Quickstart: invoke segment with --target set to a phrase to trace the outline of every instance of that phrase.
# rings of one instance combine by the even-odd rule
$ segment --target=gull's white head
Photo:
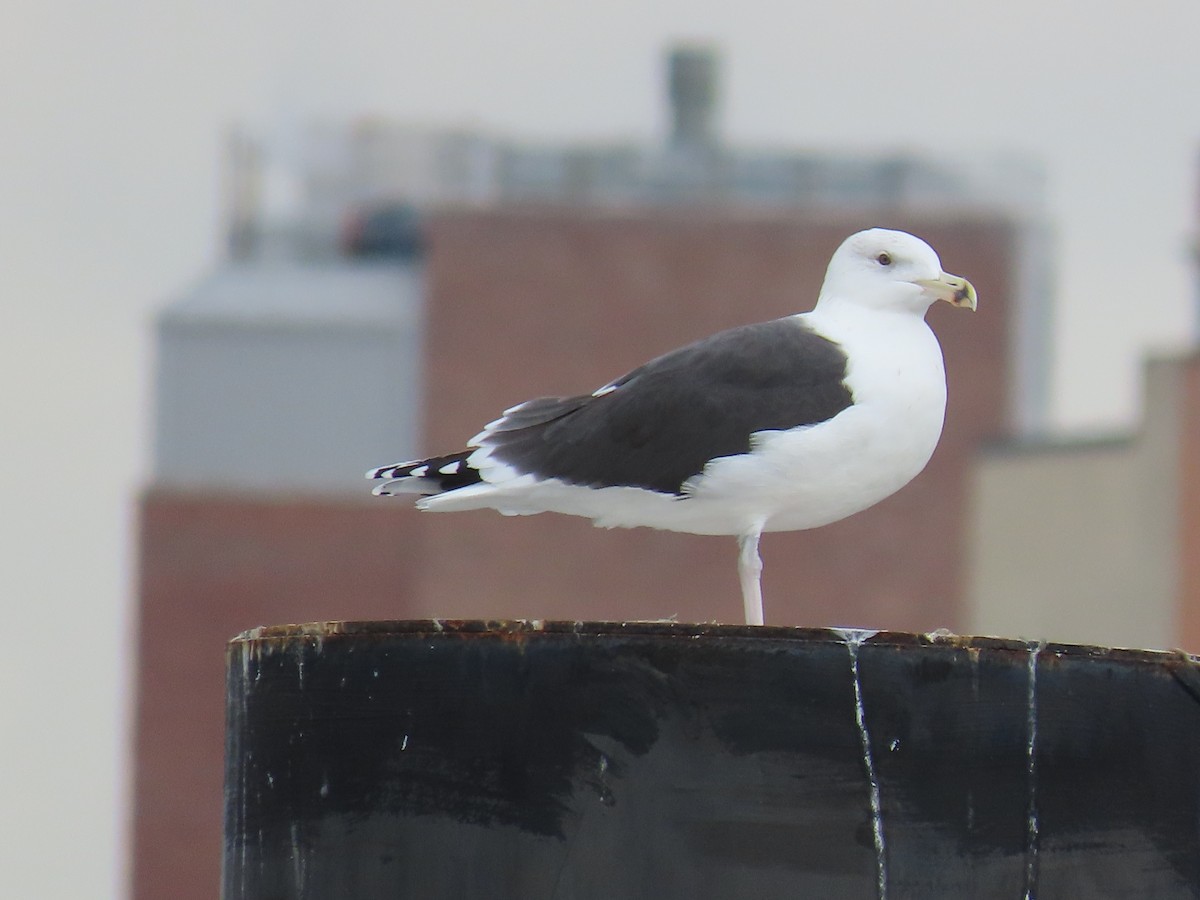
[[[942,299],[956,306],[976,310],[976,291],[967,279],[944,272],[937,254],[925,241],[907,233],[876,228],[856,233],[845,240],[831,258],[817,305],[826,307],[845,304],[881,310],[904,310],[923,316],[931,304]]]

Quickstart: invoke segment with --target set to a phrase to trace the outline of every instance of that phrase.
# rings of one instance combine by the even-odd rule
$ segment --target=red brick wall
[[[876,220],[818,222],[792,218],[740,218],[722,215],[591,216],[547,211],[446,214],[432,225],[426,422],[429,451],[453,450],[505,407],[535,395],[587,392],[653,356],[722,328],[806,310],[815,300],[829,256],[846,235]],[[981,307],[976,315],[938,305],[929,316],[945,347],[950,395],[944,439],[928,470],[906,490],[868,513],[820,531],[765,536],[763,547],[766,620],[774,624],[848,624],[922,630],[957,624],[962,582],[964,478],[971,451],[981,439],[1002,435],[1007,412],[1009,278],[1013,242],[1008,227],[989,221],[890,218],[885,224],[914,230],[936,246],[947,269],[971,277],[980,291]],[[423,612],[443,616],[477,615],[552,618],[646,618],[678,614],[682,619],[736,621],[740,614],[733,539],[650,532],[600,532],[587,522],[554,515],[512,520],[480,512],[426,517],[421,526],[430,547],[418,594]],[[455,545],[459,552],[437,552],[443,545]]]
[[[135,743],[133,897],[143,900],[208,900],[218,895],[221,853],[224,725],[224,648],[231,636],[254,625],[334,619],[410,618],[412,573],[417,564],[409,517],[383,504],[305,499],[293,502],[150,491],[142,498],[139,549],[140,604],[138,682]]]
[[[971,278],[981,293],[977,315],[938,306],[929,317],[945,348],[950,394],[946,433],[927,471],[904,491],[867,513],[822,530],[764,537],[766,616],[770,624],[841,624],[922,630],[958,624],[963,570],[965,471],[977,442],[1004,433],[1013,235],[1005,225],[987,220],[899,217],[815,221],[699,213],[618,216],[542,210],[444,214],[431,223],[425,419],[429,452],[455,449],[506,406],[537,394],[588,391],[659,353],[722,328],[808,309],[815,299],[829,255],[849,232],[875,224],[906,228],[930,239],[948,269]],[[677,616],[682,620],[739,620],[734,539],[636,531],[599,531],[584,521],[553,515],[508,519],[491,512],[419,514],[401,499],[363,499],[230,497],[150,491],[143,499],[140,545],[140,622],[135,794],[134,897],[140,900],[212,898],[219,879],[224,717],[223,647],[232,635],[254,625],[334,619],[445,617],[620,619]]]

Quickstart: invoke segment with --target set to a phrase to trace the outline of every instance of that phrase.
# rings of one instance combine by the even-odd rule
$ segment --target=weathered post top
[[[590,898],[1105,896],[1193,897],[1200,891],[1200,683],[1195,660],[1183,655],[940,635],[657,623],[471,622],[416,621],[317,624],[254,629],[233,640],[229,652],[224,898]]]

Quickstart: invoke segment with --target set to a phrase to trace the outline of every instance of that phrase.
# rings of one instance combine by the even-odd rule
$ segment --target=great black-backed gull
[[[510,408],[469,441],[465,451],[371,469],[366,477],[385,480],[374,494],[423,494],[416,506],[433,512],[491,508],[512,516],[552,511],[589,518],[602,527],[648,527],[688,533],[737,536],[739,543],[739,575],[747,624],[763,624],[758,545],[762,532],[807,529],[829,524],[872,506],[904,486],[926,466],[941,434],[947,389],[940,346],[923,317],[935,300],[975,310],[977,292],[966,279],[943,272],[938,255],[922,240],[902,232],[874,229],[851,235],[833,255],[814,310],[767,322],[733,328],[659,357],[587,395],[533,399]]]

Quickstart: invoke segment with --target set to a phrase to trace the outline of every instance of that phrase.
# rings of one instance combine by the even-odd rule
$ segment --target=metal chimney
[[[675,146],[694,147],[709,147],[717,143],[714,123],[716,102],[718,55],[716,50],[710,46],[682,45],[670,49],[668,56],[668,86],[672,120],[671,144]]]

